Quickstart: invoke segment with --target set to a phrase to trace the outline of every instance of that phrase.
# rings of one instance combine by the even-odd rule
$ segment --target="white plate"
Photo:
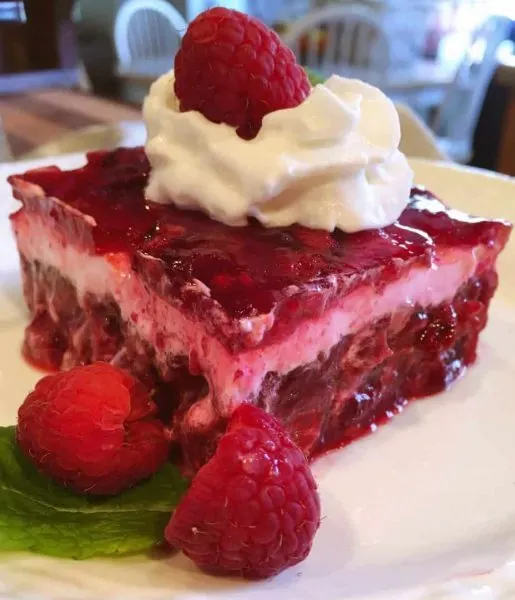
[[[204,576],[181,556],[160,560],[142,557],[76,562],[29,555],[0,555],[0,594],[4,585],[7,598],[69,600],[73,598],[141,600],[255,600],[259,598],[294,600],[377,598],[402,599],[473,597],[482,600],[514,597],[515,587],[515,529],[515,351],[515,238],[505,251],[500,262],[501,285],[491,309],[490,322],[482,337],[479,363],[446,394],[410,404],[407,410],[374,434],[318,461],[314,469],[320,485],[324,518],[311,555],[304,563],[269,582],[253,583]],[[9,173],[26,169],[31,163],[0,165],[0,423],[13,423],[18,405],[39,376],[21,360],[19,351],[26,317],[20,290],[16,251],[10,236],[6,215],[16,206],[4,181]],[[412,161],[419,181],[435,191],[453,206],[482,215],[501,216],[515,221],[515,181],[508,179],[425,161]],[[80,155],[55,159],[65,169],[81,163]]]

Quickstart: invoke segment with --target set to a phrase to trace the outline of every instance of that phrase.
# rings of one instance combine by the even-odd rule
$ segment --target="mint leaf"
[[[0,551],[31,551],[55,556],[82,559],[91,557],[133,553],[149,549],[163,540],[163,532],[173,510],[187,488],[187,483],[172,464],[167,464],[152,478],[125,492],[114,497],[99,499],[83,497],[69,491],[43,476],[21,452],[16,444],[14,427],[0,427]]]
[[[321,84],[325,82],[325,77],[315,70],[308,67],[304,67],[304,69],[307,75],[311,85],[313,87],[318,84]]]

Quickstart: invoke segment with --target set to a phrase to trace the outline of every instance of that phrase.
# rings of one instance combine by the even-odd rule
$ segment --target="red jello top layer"
[[[124,252],[133,256],[133,265],[162,295],[181,296],[185,306],[194,312],[203,310],[196,299],[184,292],[184,284],[198,280],[210,289],[210,298],[223,308],[229,320],[265,314],[274,309],[286,320],[315,316],[328,306],[327,296],[322,304],[316,300],[316,295],[334,285],[334,275],[339,285],[329,295],[336,297],[379,274],[383,284],[397,277],[404,267],[417,263],[430,265],[435,246],[443,245],[451,247],[498,243],[502,246],[507,240],[510,228],[503,222],[472,218],[455,211],[448,211],[441,202],[422,189],[413,190],[410,204],[397,223],[383,229],[366,231],[349,235],[338,230],[332,233],[297,226],[267,229],[252,219],[246,227],[228,227],[197,212],[180,210],[171,205],[158,205],[147,201],[144,195],[150,166],[142,148],[90,153],[86,167],[65,172],[55,167],[30,171],[9,179],[17,189],[20,181],[38,185],[47,197],[56,198],[79,213],[90,216],[91,240],[95,253]],[[76,223],[72,227],[65,211],[49,211],[71,245],[75,243]],[[17,194],[25,202],[24,194]]]

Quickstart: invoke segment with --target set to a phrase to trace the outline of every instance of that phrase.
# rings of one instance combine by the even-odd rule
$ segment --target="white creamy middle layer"
[[[214,418],[213,399],[222,416],[229,416],[236,405],[259,394],[265,375],[269,372],[284,374],[298,367],[315,361],[320,353],[327,354],[343,337],[392,312],[417,305],[428,307],[450,300],[460,286],[472,276],[486,249],[482,245],[472,250],[447,250],[440,254],[432,268],[413,267],[404,277],[391,283],[379,294],[370,287],[362,288],[347,296],[316,320],[304,321],[291,335],[263,349],[255,348],[233,355],[214,337],[208,334],[200,323],[193,321],[149,290],[132,271],[124,254],[90,255],[62,243],[41,217],[32,216],[19,222],[19,249],[29,261],[36,260],[55,268],[76,287],[80,304],[86,293],[112,296],[119,305],[122,318],[132,324],[133,330],[156,350],[156,361],[165,367],[168,357],[176,355],[190,356],[193,352],[209,384],[209,394],[192,406],[187,417],[190,423],[197,428],[208,427]],[[242,319],[241,323],[242,330],[248,330],[250,319]],[[269,314],[267,319],[273,322],[274,314]],[[263,314],[255,320],[263,321]]]

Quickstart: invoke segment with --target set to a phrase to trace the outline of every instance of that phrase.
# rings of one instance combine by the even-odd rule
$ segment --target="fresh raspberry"
[[[236,410],[213,458],[201,468],[166,528],[165,537],[170,544],[180,549],[200,567],[214,572],[240,574],[248,578],[263,578],[272,576],[306,558],[320,523],[320,504],[315,482],[304,455],[275,420],[260,409],[245,403]]]
[[[200,111],[206,118],[215,123],[225,123],[236,128],[239,136],[245,139],[254,138],[260,129],[263,117],[270,112],[297,106],[306,98],[310,89],[310,83],[304,69],[296,63],[295,55],[281,40],[278,35],[257,19],[234,10],[218,7],[203,12],[191,22],[182,41],[181,47],[175,58],[175,91],[182,112],[193,110]]]
[[[156,472],[167,459],[169,445],[163,425],[153,416],[155,407],[144,388],[128,374],[104,362],[43,377],[27,397],[18,412],[17,440],[22,450],[36,465],[40,471],[77,492],[95,495],[114,495]]]

